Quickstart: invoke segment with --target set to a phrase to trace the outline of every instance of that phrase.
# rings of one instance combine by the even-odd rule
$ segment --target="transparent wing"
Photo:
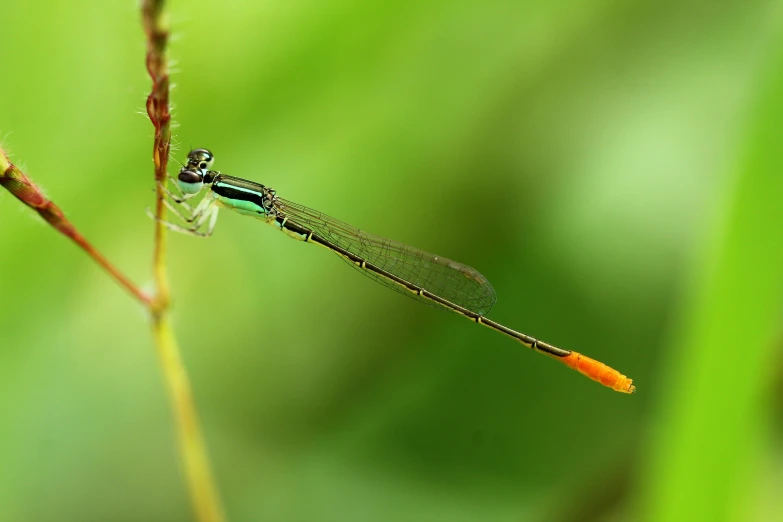
[[[495,291],[485,277],[473,268],[382,237],[367,233],[318,211],[278,197],[275,204],[278,214],[349,252],[380,268],[433,294],[481,315],[487,315],[496,301]],[[362,268],[346,259],[350,265],[376,281],[396,291],[432,306],[436,306],[433,301],[421,297],[382,276]]]

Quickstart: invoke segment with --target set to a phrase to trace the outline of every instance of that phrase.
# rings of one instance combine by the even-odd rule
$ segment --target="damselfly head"
[[[187,160],[187,167],[191,170],[206,172],[211,167],[214,162],[214,156],[208,149],[198,148],[200,149],[195,149],[189,152]]]
[[[202,189],[204,182],[203,174],[197,171],[189,170],[188,167],[183,167],[180,172],[177,178],[177,185],[184,194],[196,194]]]

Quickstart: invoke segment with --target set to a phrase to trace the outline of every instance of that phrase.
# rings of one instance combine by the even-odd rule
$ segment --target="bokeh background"
[[[181,160],[191,146],[212,148],[217,169],[275,187],[279,194],[366,229],[474,266],[492,281],[500,298],[490,317],[513,328],[605,361],[636,380],[636,396],[619,395],[501,336],[375,285],[326,251],[293,241],[254,220],[224,212],[211,240],[174,235],[169,242],[177,328],[228,517],[235,521],[705,521],[783,520],[783,369],[781,315],[783,272],[783,5],[770,0],[686,1],[299,1],[171,1],[175,155]],[[172,419],[144,312],[84,255],[5,192],[0,211],[0,521],[189,521],[192,516],[175,449]],[[93,243],[135,280],[150,287],[152,225],[143,210],[153,204],[152,127],[142,110],[150,86],[144,67],[145,43],[134,1],[4,2],[0,11],[0,131],[1,144]]]

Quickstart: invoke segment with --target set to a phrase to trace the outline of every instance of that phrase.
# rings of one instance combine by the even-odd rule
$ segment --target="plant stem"
[[[165,262],[166,256],[166,231],[162,223],[166,216],[166,208],[163,203],[161,184],[167,181],[167,163],[169,155],[171,135],[170,123],[171,117],[169,109],[169,80],[167,63],[165,52],[169,34],[162,0],[145,0],[142,4],[142,20],[147,38],[146,66],[152,81],[152,89],[147,99],[146,106],[148,115],[155,129],[153,152],[157,197],[155,211],[153,268],[157,287],[158,306],[163,310],[167,309],[170,298],[170,290]]]
[[[169,100],[169,77],[165,51],[169,34],[163,0],[144,0],[141,5],[142,21],[147,38],[146,66],[152,81],[152,88],[146,104],[147,112],[155,130],[153,156],[157,186],[157,198],[155,210],[153,268],[157,290],[153,310],[153,332],[177,425],[179,449],[195,513],[200,522],[220,522],[224,519],[220,501],[212,475],[187,374],[182,361],[178,345],[169,324],[170,289],[166,265],[166,230],[162,223],[166,218],[166,208],[163,202],[162,184],[166,183],[171,138]]]
[[[163,315],[155,318],[153,322],[153,333],[158,349],[158,354],[172,402],[178,428],[178,442],[195,511],[200,521],[220,521],[224,519],[215,485],[212,477],[205,444],[201,433],[187,373],[181,359],[176,339],[172,331],[167,316]]]
[[[100,265],[108,274],[146,307],[151,308],[153,300],[109,262],[107,258],[92,246],[86,239],[64,215],[60,208],[44,196],[40,190],[20,169],[10,162],[4,151],[0,148],[0,185],[7,189],[19,200],[36,211],[46,221],[61,233],[72,240]]]

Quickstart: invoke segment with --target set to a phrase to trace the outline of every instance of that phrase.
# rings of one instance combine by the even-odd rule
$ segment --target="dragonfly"
[[[174,191],[158,181],[165,206],[188,226],[163,220],[162,224],[174,231],[200,237],[209,237],[214,231],[219,209],[224,208],[259,219],[297,240],[322,246],[338,255],[353,267],[374,280],[390,288],[434,307],[454,312],[517,341],[529,348],[552,358],[615,391],[631,394],[635,392],[633,381],[608,365],[571,350],[563,349],[507,327],[486,317],[496,301],[495,291],[487,279],[474,268],[377,235],[373,235],[318,211],[279,197],[274,189],[261,184],[211,170],[215,157],[208,149],[198,148],[190,151],[176,178],[170,177]],[[201,194],[205,195],[195,206],[187,202]]]

